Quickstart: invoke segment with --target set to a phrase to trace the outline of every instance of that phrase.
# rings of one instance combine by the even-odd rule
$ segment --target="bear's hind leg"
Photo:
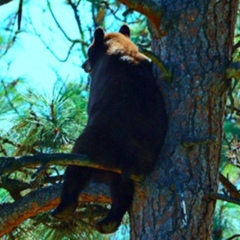
[[[110,210],[107,216],[96,224],[96,229],[101,233],[112,233],[116,231],[120,225],[123,217],[124,215],[131,205],[133,199],[134,191],[134,184],[133,180],[129,179],[123,179],[121,175],[113,173],[114,176],[110,184],[112,199],[112,205]]]
[[[63,189],[62,190],[61,201],[57,208],[52,211],[51,215],[55,218],[60,220],[64,220],[70,218],[74,213],[78,205],[78,197],[80,193],[87,184],[91,178],[91,170],[92,169],[83,167],[73,166],[69,165],[66,169],[64,177]]]

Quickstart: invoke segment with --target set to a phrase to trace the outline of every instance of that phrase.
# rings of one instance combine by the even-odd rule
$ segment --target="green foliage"
[[[22,104],[23,108],[12,116],[13,117],[12,126],[6,134],[3,130],[0,134],[1,152],[2,155],[24,155],[51,152],[70,152],[73,143],[80,133],[86,123],[87,117],[86,111],[87,95],[86,85],[80,85],[72,83],[67,84],[59,79],[54,86],[51,97],[29,89],[23,95],[16,91],[15,95],[21,95]],[[79,212],[73,220],[68,222],[57,222],[51,218],[48,213],[41,214],[22,223],[18,228],[8,235],[4,236],[3,239],[24,239],[26,238],[35,239],[123,239],[129,239],[129,229],[124,225],[121,226],[116,238],[114,236],[104,237],[94,230],[90,220],[95,218],[100,219],[106,212],[106,208],[99,206],[100,211],[97,211],[96,205],[92,204],[88,205],[86,204],[79,209]],[[8,178],[32,184],[31,176],[36,171],[33,169],[23,169],[11,174]],[[13,200],[8,191],[0,188],[0,196],[2,200],[1,208]],[[33,188],[41,187],[44,183],[44,179],[39,179],[39,182],[35,181]],[[46,176],[54,176],[55,170],[48,169]],[[22,197],[30,191],[27,189],[21,192]],[[13,107],[15,105],[14,98],[11,101]],[[57,167],[60,173],[62,167]],[[128,216],[125,220],[128,221]]]
[[[238,217],[240,214],[240,208],[234,204],[229,203],[225,202],[217,202],[217,206],[215,212],[213,237],[214,240],[218,240],[227,239],[236,234],[239,234],[240,224],[239,218]],[[234,238],[237,239],[239,238]]]
[[[220,172],[229,179],[230,182],[240,189],[239,181],[240,175],[240,128],[240,85],[239,76],[237,73],[232,80],[228,95],[226,110],[226,118],[224,128],[224,138],[222,152],[222,160],[220,168]],[[240,225],[239,218],[240,210],[239,206],[231,203],[225,202],[217,201],[217,205],[215,214],[214,223],[213,239],[218,240],[231,238],[234,234],[240,234]],[[236,62],[240,60],[239,39],[240,41],[240,26],[239,15],[238,18],[238,23],[236,28],[235,47],[235,51],[233,57],[233,61]],[[229,194],[220,183],[219,192],[223,194]]]
[[[20,112],[19,109],[12,119],[13,126],[9,129],[8,134],[2,135],[2,147],[8,155],[21,155],[41,153],[66,152],[69,152],[74,141],[80,133],[84,126],[87,118],[86,109],[87,98],[83,94],[85,90],[83,86],[79,86],[71,83],[67,85],[62,81],[58,80],[55,85],[51,97],[39,93],[30,89],[24,94],[19,94],[20,97],[21,95],[22,107]],[[15,105],[16,98],[10,102]]]
[[[0,110],[0,120],[3,120],[3,117],[7,115],[5,114],[11,114],[16,113],[17,115],[19,111],[18,110],[21,106],[23,102],[22,96],[19,94],[18,90],[19,84],[20,86],[23,82],[23,79],[19,78],[20,79],[13,80],[9,82],[5,82],[4,80],[1,80],[0,85],[0,103],[1,101]]]
[[[123,22],[131,25],[133,40],[144,47],[149,48],[149,35],[145,17],[115,1],[83,0],[85,1],[62,1],[58,2],[50,1],[42,2],[24,1],[22,16],[20,20],[17,10],[9,14],[5,23],[1,25],[1,36],[0,43],[1,65],[6,60],[6,73],[2,78],[2,84],[0,84],[0,118],[1,122],[0,129],[0,156],[32,155],[31,154],[62,152],[66,153],[71,151],[72,145],[83,129],[87,119],[86,107],[88,94],[86,75],[81,72],[80,67],[86,56],[87,47],[91,41],[94,30],[97,26],[102,26],[108,31],[118,31]],[[30,36],[33,41],[33,35],[44,45],[49,52],[49,56],[62,63],[63,68],[69,68],[69,76],[62,76],[60,67],[53,67],[57,73],[57,79],[51,94],[41,93],[38,88],[30,88],[26,84],[33,79],[27,79],[8,80],[5,76],[10,74],[16,55],[11,58],[12,49],[20,47],[22,52],[21,41]],[[90,222],[79,219],[75,221],[66,223],[57,223],[52,221],[47,214],[42,214],[24,222],[14,231],[2,239],[110,239],[114,240],[129,239],[128,216],[125,223],[115,235],[103,236],[97,233],[91,226]],[[33,187],[21,192],[22,196],[26,196],[30,190],[50,184],[44,181],[44,176],[56,176],[56,170],[61,173],[63,168],[52,169],[47,169],[39,179],[33,181],[31,177],[36,169],[22,169],[6,177],[31,185],[35,183]],[[11,197],[8,191],[0,189],[0,196],[5,198],[5,202],[18,201]],[[85,206],[79,210],[85,209],[86,220],[91,216],[91,206]],[[17,31],[17,20],[21,21],[21,30]],[[81,77],[72,76],[74,71],[80,72]],[[58,12],[61,4],[64,9],[64,15]],[[64,25],[65,15],[69,22]],[[63,80],[68,78],[72,80],[67,83]],[[79,79],[83,82],[78,85]],[[36,16],[42,21],[36,20]],[[34,58],[38,58],[37,53]]]
[[[66,83],[59,72],[51,95],[44,94],[35,89],[29,89],[21,77],[10,81],[1,75],[0,90],[0,156],[10,156],[60,152],[70,152],[74,142],[83,129],[87,119],[86,109],[87,99],[87,84],[76,84],[76,77],[72,82]],[[18,32],[16,22],[18,18],[17,10],[13,13],[9,13],[8,21],[0,27],[1,31],[0,42],[0,57],[7,56],[12,48],[16,46],[21,37],[27,35],[35,35],[42,43],[54,58],[66,65],[70,63],[76,67],[76,72],[80,71],[80,65],[86,56],[87,47],[91,41],[94,30],[97,26],[102,26],[108,31],[117,31],[123,23],[127,23],[131,26],[133,42],[150,51],[150,37],[145,17],[127,8],[116,1],[83,0],[67,1],[47,1],[40,4],[33,1],[24,1],[21,23],[22,29]],[[128,217],[125,218],[125,223],[115,235],[103,236],[92,229],[90,222],[79,219],[63,223],[53,222],[48,213],[44,213],[26,221],[10,234],[2,239],[100,239],[123,240],[129,239]],[[228,175],[231,181],[237,185],[240,173],[229,159],[234,140],[237,144],[240,137],[240,125],[239,112],[240,106],[239,79],[234,79],[227,104],[227,119],[225,123],[225,138],[222,155],[221,172],[226,176]],[[214,240],[230,237],[240,229],[238,217],[240,208],[233,204],[218,202],[215,217]],[[30,183],[33,170],[25,169],[11,174],[12,178]],[[66,16],[71,15],[72,24],[64,25],[62,19],[66,17],[57,13],[56,9],[61,4],[65,6]],[[14,201],[8,191],[0,188],[1,203],[8,203]],[[91,217],[92,205],[81,207],[79,215],[85,214],[87,220]],[[240,39],[240,25],[238,21],[235,43],[238,44]],[[234,61],[240,61],[240,52],[238,47],[234,55]],[[41,16],[35,15],[35,7],[38,7],[38,15],[41,11]],[[10,60],[5,68],[10,68]],[[35,21],[35,16],[42,21]],[[51,169],[48,174],[54,174]]]

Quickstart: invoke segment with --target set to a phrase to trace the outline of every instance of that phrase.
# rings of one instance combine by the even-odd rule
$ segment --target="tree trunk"
[[[151,8],[151,1],[135,1],[120,1],[131,7],[133,6],[138,10],[146,14],[150,19],[153,51],[164,63],[170,70],[173,76],[171,81],[164,81],[160,71],[156,70],[159,82],[165,98],[167,111],[169,116],[169,129],[164,147],[153,172],[142,184],[138,184],[130,215],[131,223],[131,239],[172,239],[211,239],[213,217],[215,206],[215,201],[208,199],[208,194],[217,191],[218,185],[218,171],[221,158],[221,151],[226,94],[230,81],[226,79],[226,70],[232,59],[232,50],[238,0],[225,1],[206,0],[200,1],[185,0],[177,1],[158,1],[159,9],[163,9],[160,28],[156,21],[157,11]],[[139,7],[147,2],[147,10]]]

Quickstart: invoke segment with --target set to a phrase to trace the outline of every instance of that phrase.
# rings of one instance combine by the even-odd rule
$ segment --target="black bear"
[[[63,188],[61,198],[61,202],[57,208],[52,212],[52,216],[60,219],[64,219],[72,216],[78,205],[78,196],[90,180],[105,181],[109,184],[112,198],[112,203],[111,208],[107,216],[96,224],[97,230],[102,233],[111,233],[117,230],[125,213],[129,208],[133,200],[134,188],[134,183],[131,177],[141,178],[152,169],[154,163],[162,147],[167,129],[167,120],[163,98],[160,92],[152,72],[152,63],[146,56],[140,53],[137,47],[130,39],[130,30],[127,25],[123,25],[120,29],[119,33],[112,33],[106,34],[102,28],[96,28],[94,35],[94,39],[88,50],[88,58],[83,65],[84,70],[89,72],[91,77],[90,90],[90,95],[88,105],[88,122],[83,132],[77,140],[73,148],[72,153],[79,153],[88,155],[91,159],[104,167],[121,169],[122,174],[118,174],[113,172],[85,167],[72,166],[68,166],[65,172]]]

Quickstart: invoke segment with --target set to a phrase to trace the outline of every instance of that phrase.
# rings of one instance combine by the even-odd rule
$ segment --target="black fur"
[[[137,48],[130,39],[130,31],[127,25],[123,25],[119,33],[115,33],[105,34],[102,28],[96,29],[93,42],[88,51],[88,60],[82,65],[86,71],[90,72],[91,78],[90,96],[88,106],[88,113],[89,117],[87,125],[85,129],[76,142],[72,152],[87,154],[94,161],[104,166],[118,168],[122,169],[122,175],[116,173],[83,167],[72,166],[68,166],[65,173],[64,183],[60,205],[53,211],[52,215],[57,218],[61,219],[72,216],[78,205],[78,196],[86,185],[91,179],[104,181],[108,183],[110,187],[112,196],[112,206],[107,216],[97,224],[96,228],[103,233],[110,233],[116,231],[120,224],[123,216],[130,206],[132,202],[134,193],[134,181],[129,177],[133,175],[137,178],[141,178],[152,169],[154,163],[162,147],[167,129],[167,121],[163,99],[152,72],[152,65],[148,58],[139,52]]]

